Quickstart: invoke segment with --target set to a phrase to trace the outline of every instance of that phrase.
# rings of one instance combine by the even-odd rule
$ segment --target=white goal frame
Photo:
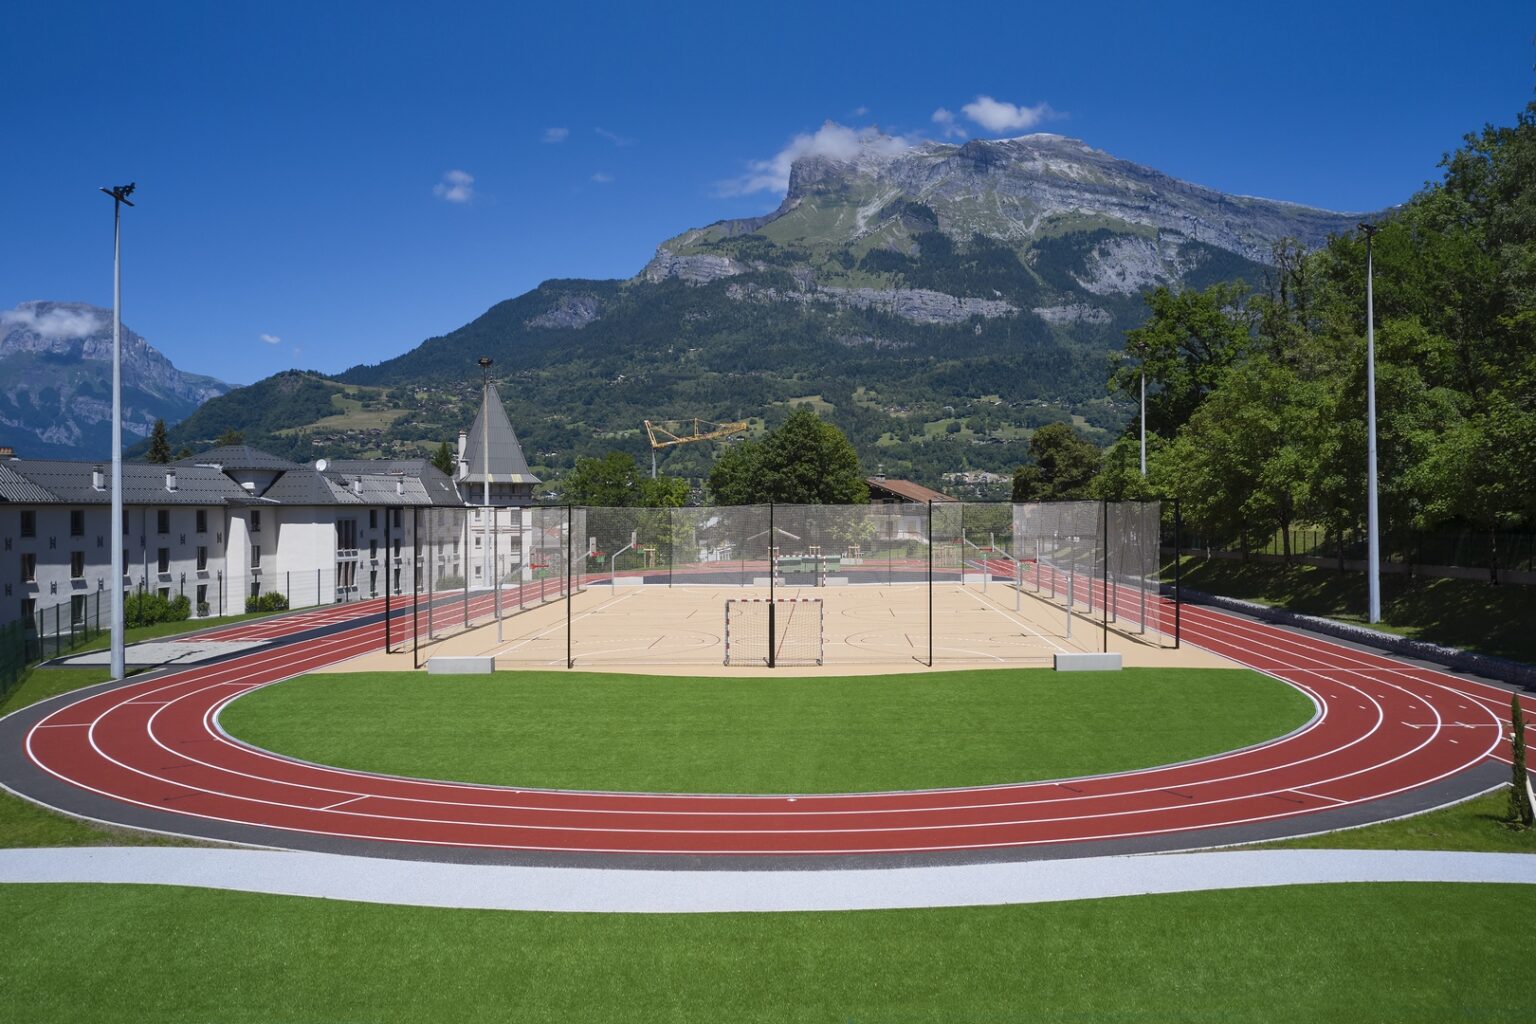
[[[724,603],[724,665],[766,667],[823,665],[825,656],[825,623],[823,598],[728,598]],[[767,611],[766,622],[754,622],[746,636],[742,635],[745,622],[738,621],[736,635],[733,641],[732,628],[733,610],[742,618],[750,611]],[[792,641],[795,645],[792,657],[784,657],[784,647]],[[814,647],[814,658],[810,657],[805,648]]]

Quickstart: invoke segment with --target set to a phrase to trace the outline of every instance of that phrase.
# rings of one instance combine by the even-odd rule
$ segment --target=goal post
[[[821,666],[824,662],[824,607],[822,598],[762,599],[733,598],[725,600],[724,645],[724,665],[729,666]]]

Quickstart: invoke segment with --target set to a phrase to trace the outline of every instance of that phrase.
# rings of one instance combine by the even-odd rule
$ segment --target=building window
[[[21,581],[25,583],[35,582],[36,576],[36,555],[32,553],[23,553],[21,556]]]
[[[75,537],[84,536],[85,530],[85,514],[83,509],[75,509],[70,511],[70,536]]]
[[[369,513],[369,529],[377,529],[378,523],[378,509],[371,509]]]
[[[124,508],[122,512],[122,532],[124,536],[128,535],[130,531],[129,509]]]
[[[23,598],[21,601],[21,617],[26,620],[29,620],[29,625],[33,625],[30,620],[34,619],[36,612],[36,598]]]
[[[199,616],[207,613],[207,604],[208,584],[198,584],[196,590],[196,611]]]
[[[196,571],[206,571],[207,567],[207,546],[197,546]]]
[[[196,533],[203,534],[207,532],[207,512],[203,509],[196,510]]]
[[[168,509],[159,509],[157,512],[157,532],[160,534],[170,534],[170,514]]]
[[[377,559],[378,553],[377,549],[378,547],[378,543],[376,539],[370,540],[370,558]]]
[[[255,569],[260,568],[261,562],[261,547],[258,545],[251,548],[251,568]]]
[[[163,547],[158,549],[158,557],[157,562],[158,568],[158,572],[164,574],[169,573],[170,569],[170,552],[168,548]]]
[[[170,600],[170,587],[162,587],[158,589],[158,596],[163,600]]]
[[[402,526],[402,510],[398,508],[392,510],[393,512],[393,525],[395,529],[400,529]]]
[[[260,510],[252,510],[250,516],[250,533],[259,533],[261,530],[261,514]]]
[[[401,541],[397,537],[394,541],[394,557],[398,560],[401,556]]]
[[[22,510],[20,513],[20,536],[24,538],[31,538],[36,536],[36,512],[32,510]]]
[[[252,598],[256,598],[260,596],[260,580],[252,580],[250,590],[250,595]]]
[[[71,573],[71,579],[83,579],[85,575],[85,551],[71,551],[70,561]]]

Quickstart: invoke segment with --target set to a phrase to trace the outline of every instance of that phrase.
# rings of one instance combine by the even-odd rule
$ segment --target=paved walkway
[[[118,847],[0,850],[0,883],[116,883],[174,885],[415,906],[565,912],[658,913],[851,910],[1040,903],[1144,894],[1318,883],[1371,882],[1467,882],[1536,884],[1536,855],[1385,851],[1235,851],[890,869],[757,871],[589,869],[446,864],[283,851]]]

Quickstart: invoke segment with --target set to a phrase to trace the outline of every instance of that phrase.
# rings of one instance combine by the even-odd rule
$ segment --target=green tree
[[[1238,282],[1213,285],[1203,290],[1174,291],[1162,286],[1144,296],[1152,315],[1143,326],[1127,332],[1125,349],[1115,357],[1110,380],[1111,390],[1139,401],[1142,371],[1146,372],[1148,430],[1169,437],[1190,418],[1202,400],[1216,387],[1222,372],[1234,363],[1251,347],[1254,318],[1246,308],[1247,286]]]
[[[446,475],[454,476],[456,472],[456,461],[454,453],[447,442],[442,442],[431,458],[431,464]]]
[[[1068,424],[1052,423],[1037,429],[1030,438],[1029,448],[1033,463],[1016,467],[1013,477],[1012,501],[1016,502],[1083,499],[1089,497],[1091,484],[1100,467],[1101,453],[1097,447],[1082,437]]]
[[[244,444],[244,434],[240,431],[232,428],[224,431],[216,440],[216,446],[236,446]]]
[[[612,451],[600,457],[578,459],[574,468],[562,479],[562,492],[566,502],[593,507],[679,507],[685,504],[689,491],[686,481],[671,477],[650,478],[643,473],[633,456],[625,452]]]
[[[811,409],[798,408],[777,429],[769,432],[761,442],[741,442],[727,448],[716,461],[709,477],[709,490],[718,504],[747,504],[769,502],[804,504],[867,504],[869,492],[853,445],[839,428],[825,422]]]
[[[148,450],[146,454],[147,461],[155,463],[166,464],[172,460],[172,454],[167,437],[167,428],[163,419],[157,419],[153,426]]]

